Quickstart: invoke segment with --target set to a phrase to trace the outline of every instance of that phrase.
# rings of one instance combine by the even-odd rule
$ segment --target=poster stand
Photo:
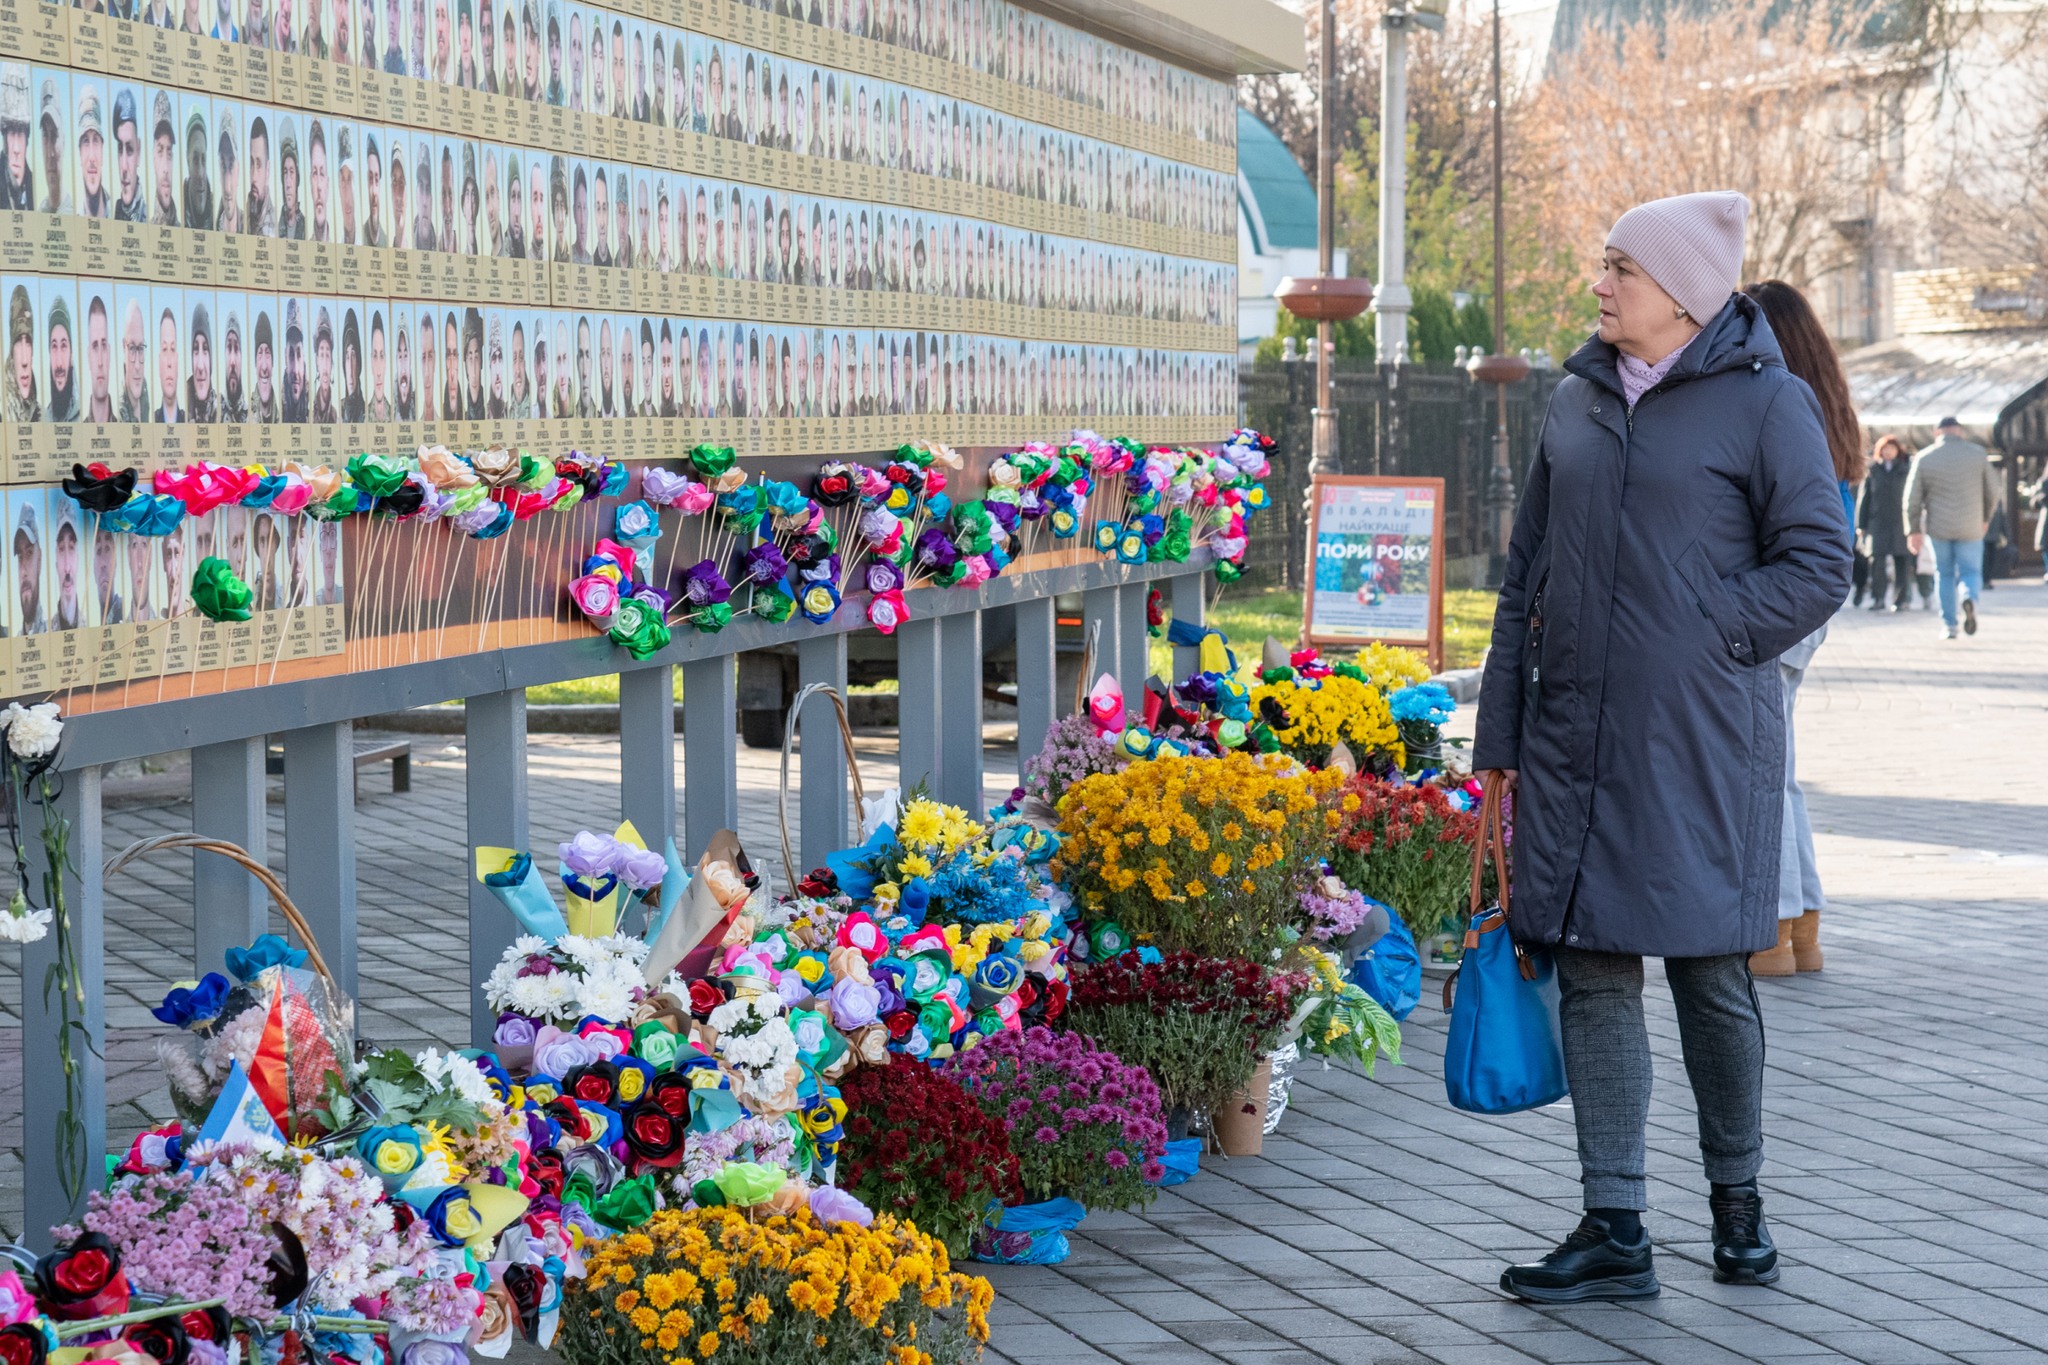
[[[1444,481],[1440,478],[1385,476],[1318,476],[1311,481],[1308,511],[1307,560],[1303,608],[1305,638],[1316,646],[1355,646],[1374,641],[1423,650],[1432,671],[1442,668]]]

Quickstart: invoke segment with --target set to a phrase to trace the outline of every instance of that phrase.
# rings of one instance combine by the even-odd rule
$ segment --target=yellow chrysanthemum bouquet
[[[659,1211],[636,1230],[604,1240],[588,1252],[586,1279],[571,1283],[555,1348],[572,1365],[841,1365],[848,1361],[884,1362],[888,1365],[953,1365],[973,1359],[989,1336],[987,1312],[994,1293],[986,1280],[952,1271],[944,1244],[884,1214],[866,1228],[849,1221],[824,1222],[807,1212],[755,1221],[731,1208]]]
[[[1392,716],[1386,694],[1345,665],[1344,671],[1309,680],[1291,675],[1260,684],[1252,690],[1252,706],[1262,717],[1270,713],[1269,701],[1278,705],[1290,724],[1272,726],[1272,733],[1286,753],[1317,767],[1327,763],[1336,744],[1342,740],[1359,764],[1370,766],[1378,755],[1398,769],[1405,760],[1399,733]]]
[[[1300,891],[1315,876],[1339,814],[1335,802],[1342,774],[1307,770],[1288,757],[1237,752],[1214,758],[1164,756],[1117,772],[1087,776],[1069,788],[1058,804],[1062,843],[1052,868],[1089,920],[1112,921],[1138,942],[1215,957],[1261,959],[1283,941],[1288,923],[1300,915]]]

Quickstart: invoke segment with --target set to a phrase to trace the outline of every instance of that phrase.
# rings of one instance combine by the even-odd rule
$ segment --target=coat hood
[[[1733,369],[1784,365],[1782,353],[1768,322],[1754,298],[1736,291],[1722,308],[1685,347],[1679,360],[1662,383],[1667,385]],[[1619,350],[1594,334],[1564,364],[1566,370],[1621,395],[1624,391],[1618,369]]]

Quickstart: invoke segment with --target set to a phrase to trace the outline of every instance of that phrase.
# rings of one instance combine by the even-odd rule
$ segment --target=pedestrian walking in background
[[[2019,491],[2027,506],[2036,513],[2032,541],[2033,548],[2038,556],[2042,558],[2044,567],[2043,581],[2048,584],[2048,469],[2044,469],[2040,478],[2030,484],[2021,485]]]
[[[1554,950],[1586,1213],[1578,1228],[1542,1260],[1505,1271],[1503,1290],[1542,1303],[1657,1294],[1646,1210],[1645,1139],[1653,1074],[1642,1000],[1644,955],[1664,957],[1697,1109],[1712,1219],[1716,1278],[1770,1284],[1779,1273],[1756,1182],[1762,1159],[1763,1023],[1748,956],[1775,944],[1785,756],[1784,697],[1775,660],[1829,619],[1850,591],[1851,541],[1819,404],[1789,371],[1759,303],[1737,291],[1749,202],[1731,191],[1654,200],[1624,213],[1609,234],[1598,283],[1599,332],[1567,361],[1518,510],[1483,681],[1474,763],[1516,784],[1512,929],[1519,941]]]
[[[1962,632],[1975,635],[1978,625],[1977,602],[1982,597],[1984,545],[2001,494],[1985,448],[1968,439],[1957,418],[1943,417],[1937,426],[1937,440],[1914,456],[1905,491],[1905,524],[1912,552],[1919,555],[1924,540],[1932,545],[1944,638],[1957,638],[1959,586]]]
[[[1877,438],[1858,502],[1855,525],[1870,563],[1870,610],[1887,610],[1885,600],[1888,583],[1893,589],[1892,612],[1904,611],[1910,604],[1915,583],[1915,556],[1909,546],[1904,516],[1904,495],[1912,457],[1900,437],[1889,433]]]
[[[1778,941],[1775,947],[1751,956],[1750,967],[1755,975],[1782,976],[1822,969],[1823,955],[1818,942],[1820,915],[1825,905],[1805,798],[1796,773],[1795,712],[1800,683],[1829,628],[1824,624],[1779,657],[1778,668],[1783,691],[1786,758],[1779,870]],[[1853,490],[1873,476],[1866,468],[1860,429],[1837,351],[1805,297],[1793,285],[1773,280],[1746,286],[1743,292],[1758,302],[1779,344],[1786,369],[1809,386],[1820,406],[1829,451],[1848,516],[1853,504]],[[1879,579],[1873,602],[1882,601],[1882,583]]]

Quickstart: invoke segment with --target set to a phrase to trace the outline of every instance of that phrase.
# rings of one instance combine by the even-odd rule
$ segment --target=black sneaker
[[[1548,1304],[1655,1297],[1661,1290],[1652,1265],[1652,1245],[1646,1231],[1634,1247],[1613,1240],[1607,1222],[1589,1213],[1567,1239],[1539,1262],[1511,1266],[1501,1274],[1500,1286],[1506,1293],[1524,1300]]]
[[[1776,1250],[1767,1228],[1757,1184],[1753,1181],[1740,1185],[1712,1186],[1709,1199],[1713,1222],[1715,1280],[1721,1283],[1771,1285],[1780,1278]]]
[[[1977,616],[1975,604],[1973,599],[1965,598],[1962,603],[1963,621],[1964,634],[1973,635],[1977,632]]]

